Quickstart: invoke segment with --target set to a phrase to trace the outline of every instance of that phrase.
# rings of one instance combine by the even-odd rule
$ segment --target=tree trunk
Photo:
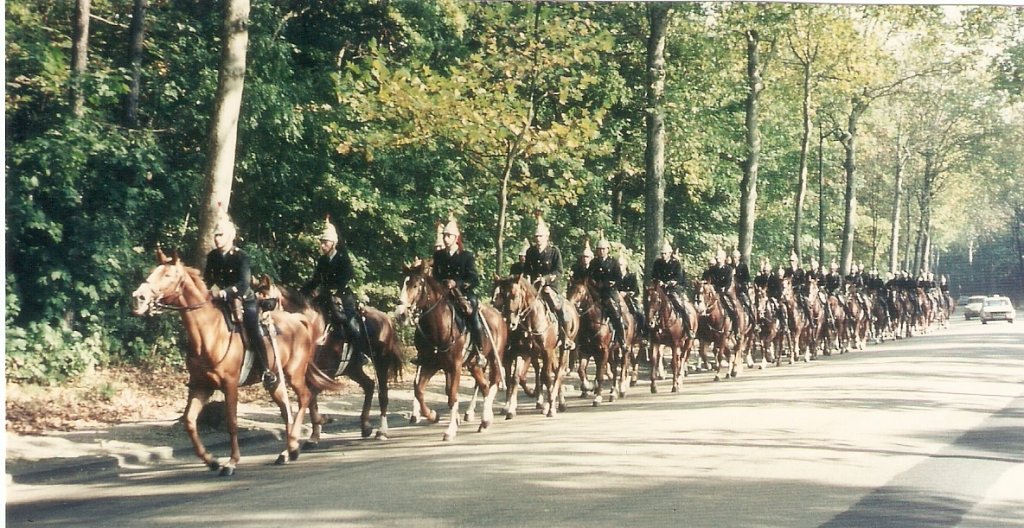
[[[826,208],[826,203],[824,191],[823,158],[824,134],[820,122],[819,124],[818,173],[819,208],[818,225],[818,258],[819,262],[825,262],[824,245],[826,217],[825,218]],[[798,253],[801,263],[803,257]]]
[[[624,189],[626,176],[625,172],[622,168],[623,164],[622,143],[618,142],[615,146],[615,169],[612,176],[612,183],[611,187],[612,191],[611,205],[612,213],[612,223],[617,226],[621,225],[623,213],[624,193]]]
[[[664,170],[665,142],[663,101],[666,75],[664,53],[667,29],[670,17],[670,7],[662,3],[653,3],[648,6],[648,14],[650,25],[650,33],[647,44],[647,98],[646,131],[647,143],[645,155],[646,182],[645,193],[645,270],[650,270],[659,247],[664,238],[664,211],[665,191]]]
[[[138,128],[138,109],[141,75],[141,69],[145,35],[145,14],[148,7],[148,0],[134,0],[132,19],[129,38],[130,42],[129,51],[129,60],[131,71],[129,92],[126,97],[125,114],[125,125],[129,128]]]
[[[750,30],[746,31],[747,46],[747,84],[746,117],[745,121],[747,156],[744,166],[744,174],[741,183],[741,205],[739,225],[739,249],[742,260],[749,263],[756,215],[757,183],[761,142],[758,119],[759,107],[759,94],[763,88],[758,53],[759,37],[756,31]]]
[[[903,271],[911,270],[912,266],[911,260],[914,252],[911,249],[910,242],[911,238],[912,224],[911,222],[912,218],[912,202],[908,199],[907,203],[905,220],[906,228],[906,233],[904,251]]]
[[[808,167],[808,158],[811,127],[810,105],[811,101],[811,66],[809,61],[803,63],[803,102],[802,106],[803,130],[800,146],[799,171],[796,195],[796,207],[793,230],[793,249],[799,257],[801,253],[801,233],[803,218],[803,210],[807,189]]]
[[[907,161],[909,157],[901,143],[899,132],[897,135],[896,158],[894,181],[894,196],[891,220],[889,261],[889,271],[895,273],[898,269],[898,263],[900,232],[900,214],[902,198],[903,172]]]
[[[199,220],[199,232],[191,260],[201,269],[205,268],[205,257],[212,247],[212,235],[220,210],[227,211],[230,203],[238,125],[246,65],[246,57],[250,4],[249,0],[226,0],[224,6],[224,20],[218,84],[214,109],[209,130],[208,159],[204,175],[204,185]]]
[[[855,228],[857,202],[856,195],[856,156],[855,143],[859,116],[866,109],[866,105],[858,98],[854,98],[851,112],[848,118],[847,130],[842,139],[842,143],[846,154],[844,165],[846,175],[845,210],[841,252],[840,273],[844,275],[848,274],[853,258],[853,248]]]
[[[499,189],[499,214],[496,237],[496,249],[494,274],[502,275],[502,268],[504,244],[504,231],[507,220],[508,196],[508,190],[510,178],[514,165],[515,155],[514,153],[515,145],[511,145],[507,154],[505,160],[500,178],[501,183]]]
[[[88,54],[89,20],[91,8],[91,0],[76,0],[74,19],[73,24],[70,89],[69,97],[72,113],[75,117],[81,117],[84,112],[84,95],[82,87],[82,81],[87,68]]]

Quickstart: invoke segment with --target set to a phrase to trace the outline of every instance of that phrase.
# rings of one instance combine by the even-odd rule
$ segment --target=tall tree
[[[739,250],[743,261],[748,262],[752,248],[755,222],[756,218],[757,182],[761,149],[761,135],[759,122],[760,96],[764,88],[763,75],[766,61],[762,63],[759,51],[761,37],[757,29],[747,29],[745,33],[747,56],[747,94],[745,108],[746,155],[743,165],[743,175],[740,186],[741,193],[739,227]],[[774,49],[774,40],[771,47]]]
[[[238,129],[238,125],[246,67],[246,59],[250,5],[249,0],[226,0],[224,4],[221,52],[217,91],[209,131],[207,150],[208,159],[204,173],[202,201],[199,217],[198,238],[192,251],[191,260],[201,269],[205,268],[205,257],[212,247],[212,235],[220,211],[227,211],[230,203]]]
[[[148,5],[148,0],[133,0],[132,20],[129,31],[129,53],[130,75],[129,91],[126,97],[125,112],[125,125],[130,128],[138,128],[138,110],[140,86],[142,69],[142,61],[145,37],[145,16]]]
[[[73,116],[80,117],[84,114],[84,96],[82,84],[83,78],[87,69],[89,41],[89,23],[91,7],[91,0],[76,0],[73,24],[71,68],[71,78],[70,101]]]
[[[653,3],[648,6],[648,15],[650,30],[647,46],[647,102],[646,127],[647,147],[645,157],[646,176],[645,211],[645,269],[650,270],[664,236],[665,168],[664,94],[665,88],[665,49],[666,35],[671,15],[671,7],[662,3]]]

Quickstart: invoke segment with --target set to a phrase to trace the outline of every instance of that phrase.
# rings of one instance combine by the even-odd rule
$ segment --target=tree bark
[[[739,249],[742,260],[749,263],[756,217],[757,182],[761,144],[761,138],[759,128],[759,95],[763,88],[758,54],[759,38],[757,31],[749,30],[746,32],[747,50],[747,91],[745,124],[747,157],[744,166],[744,173],[741,183],[741,204],[739,224]]]
[[[70,89],[69,97],[72,113],[75,117],[81,117],[84,113],[84,95],[82,87],[82,80],[87,69],[88,55],[89,21],[91,6],[91,0],[76,0],[74,19],[73,24]]]
[[[646,171],[645,196],[645,270],[651,269],[659,247],[664,239],[664,205],[665,197],[664,164],[665,151],[664,112],[663,101],[666,75],[664,54],[667,30],[670,18],[670,7],[662,3],[653,3],[648,6],[648,15],[650,26],[650,32],[647,44],[647,89],[646,138],[645,167]]]
[[[819,212],[818,221],[818,259],[820,263],[825,261],[824,247],[826,215],[826,203],[824,191],[823,158],[824,136],[820,122],[819,124],[819,138],[818,161],[818,178]],[[798,254],[801,262],[803,257]]]
[[[898,272],[899,263],[900,217],[902,197],[903,177],[904,169],[909,158],[909,154],[906,149],[902,144],[901,136],[901,132],[897,131],[895,174],[894,177],[894,196],[891,220],[889,261],[889,271],[893,273]]]
[[[808,168],[808,159],[811,125],[810,105],[811,101],[811,65],[810,60],[803,62],[803,102],[802,106],[803,130],[800,146],[799,171],[796,193],[796,208],[793,229],[793,249],[799,257],[801,253],[801,234],[803,219],[803,211],[807,190]]]
[[[224,6],[224,19],[218,85],[209,134],[207,165],[205,169],[202,202],[199,217],[199,233],[191,259],[201,269],[205,268],[206,255],[212,247],[212,236],[220,210],[227,211],[230,203],[238,125],[245,76],[250,4],[249,0],[226,0]]]
[[[847,128],[841,139],[845,152],[844,168],[846,173],[845,208],[840,267],[840,273],[844,275],[848,274],[852,263],[857,203],[856,192],[856,137],[859,116],[867,109],[867,102],[855,96],[851,111],[848,117]]]
[[[131,26],[129,32],[129,60],[131,71],[130,85],[125,104],[125,125],[129,128],[138,128],[138,109],[139,97],[145,34],[145,14],[148,7],[148,0],[134,0]]]

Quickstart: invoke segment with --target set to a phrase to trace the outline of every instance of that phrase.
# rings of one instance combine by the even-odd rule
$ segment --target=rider
[[[733,320],[732,331],[733,336],[737,336],[739,331],[738,324],[738,317],[733,296],[730,292],[734,280],[733,269],[725,264],[726,255],[724,250],[720,248],[716,251],[714,259],[715,266],[710,269],[710,276],[712,284],[716,289],[727,313]]]
[[[346,328],[354,353],[352,359],[360,366],[367,363],[369,354],[367,338],[362,329],[361,317],[358,311],[355,296],[349,284],[354,277],[354,272],[350,256],[345,244],[340,242],[338,233],[329,216],[325,219],[324,227],[319,239],[320,254],[311,277],[300,290],[304,295],[309,296],[316,290],[317,294],[313,299],[314,305],[318,307],[322,313],[329,317],[336,337],[341,337],[340,329]]]
[[[766,266],[762,269],[767,272],[766,287],[766,293],[768,297],[774,305],[776,313],[782,323],[783,332],[788,333],[789,329],[787,312],[783,302],[785,269],[780,265],[777,273],[772,273],[771,265],[766,263]]]
[[[622,279],[620,267],[616,261],[609,257],[610,243],[602,236],[597,244],[597,255],[589,265],[587,274],[596,284],[599,290],[599,294],[608,312],[611,323],[615,332],[615,339],[622,350],[626,348],[624,326],[620,309],[621,297],[616,286]]]
[[[619,255],[618,262],[622,279],[618,285],[618,289],[624,296],[628,307],[634,318],[637,327],[644,327],[644,315],[641,310],[638,303],[638,298],[640,293],[639,282],[636,274],[629,271],[628,261],[625,255]]]
[[[245,340],[245,345],[253,351],[257,362],[263,370],[262,381],[267,390],[273,390],[277,385],[279,380],[269,366],[272,360],[259,330],[259,317],[256,298],[251,286],[251,262],[249,257],[242,249],[235,246],[236,228],[232,221],[224,214],[218,221],[214,229],[214,249],[207,254],[204,282],[211,287],[217,286],[218,290],[213,296],[216,301],[232,306],[241,305],[243,331],[242,335]]]
[[[736,294],[741,303],[746,309],[748,313],[752,313],[751,304],[748,291],[750,280],[750,271],[747,263],[742,260],[741,254],[738,249],[734,249],[732,253],[732,263]]]
[[[846,304],[845,295],[843,294],[844,282],[843,276],[838,271],[839,267],[837,262],[834,259],[830,264],[829,271],[824,278],[824,289],[827,294],[835,297],[843,308],[848,317],[850,317],[849,309]],[[826,302],[826,307],[829,311],[830,318],[834,318],[835,314],[831,313],[831,309]]]
[[[576,262],[571,266],[569,274],[568,286],[581,282],[588,276],[588,272],[589,266],[595,256],[591,249],[588,238],[585,242],[585,246],[583,251]]]
[[[524,239],[524,244],[518,254],[518,258],[517,262],[513,263],[510,268],[510,274],[512,276],[525,274],[525,265],[527,253],[530,246],[528,241]]]
[[[568,332],[564,311],[565,307],[564,300],[556,288],[563,271],[562,257],[558,248],[549,243],[550,235],[550,229],[538,213],[537,218],[537,224],[534,234],[535,244],[526,249],[524,268],[525,275],[537,286],[546,305],[557,317],[559,324],[559,337],[565,350],[571,350],[575,344],[567,338]]]
[[[807,320],[811,320],[809,305],[809,283],[807,279],[807,275],[801,266],[798,255],[793,251],[790,256],[790,266],[786,269],[784,274],[785,278],[789,278],[791,282],[791,287],[795,295],[798,302],[804,313]]]
[[[664,283],[665,292],[673,306],[683,316],[684,326],[689,324],[684,302],[686,295],[685,291],[686,277],[680,262],[675,256],[670,243],[667,239],[662,245],[659,258],[655,260],[652,266],[651,279]]]
[[[443,229],[443,248],[435,252],[433,257],[432,276],[449,291],[455,301],[454,305],[460,309],[468,324],[470,336],[469,353],[466,357],[467,361],[478,353],[482,344],[483,324],[480,318],[478,301],[473,291],[479,281],[473,254],[462,248],[460,231],[456,221],[453,217]]]

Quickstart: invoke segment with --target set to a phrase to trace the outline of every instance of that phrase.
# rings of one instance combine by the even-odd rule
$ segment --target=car
[[[987,324],[988,321],[995,320],[1005,320],[1012,323],[1015,317],[1015,310],[1011,302],[1007,297],[1001,296],[989,296],[984,301],[979,316],[983,324]]]
[[[963,308],[963,312],[965,320],[969,320],[976,317],[979,317],[981,309],[986,298],[986,296],[970,296],[967,303]]]

